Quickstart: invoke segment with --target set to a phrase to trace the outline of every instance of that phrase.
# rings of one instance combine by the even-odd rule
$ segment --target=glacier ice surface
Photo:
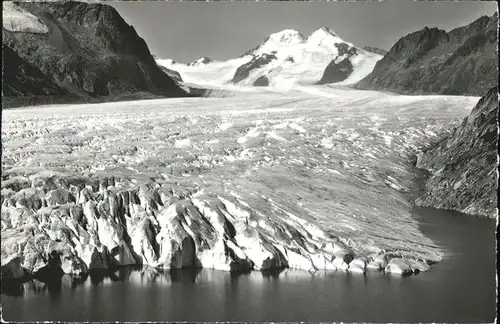
[[[477,101],[476,97],[402,96],[321,86],[306,91],[295,89],[285,93],[242,93],[229,98],[193,98],[19,108],[2,112],[2,268],[13,276],[23,275],[20,267],[31,273],[48,265],[47,256],[54,252],[61,257],[60,265],[64,272],[75,273],[118,265],[139,264],[168,268],[199,266],[224,270],[265,269],[287,267],[313,271],[321,269],[361,272],[374,269],[403,274],[428,269],[428,263],[440,261],[443,254],[433,242],[419,231],[417,221],[412,218],[410,196],[417,174],[408,159],[418,148],[459,123]]]

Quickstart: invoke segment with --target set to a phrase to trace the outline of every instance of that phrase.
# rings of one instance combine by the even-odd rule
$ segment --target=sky
[[[126,2],[110,2],[128,23],[134,26],[139,35],[144,38],[153,54],[160,58],[167,58],[186,63],[205,56],[218,60],[224,60],[237,57],[259,44],[272,33],[287,29],[297,30],[307,37],[314,31],[324,26],[329,27],[343,39],[358,46],[373,46],[389,50],[400,37],[428,26],[448,30],[468,24],[483,15],[491,15],[497,11],[497,2],[483,1],[393,1],[319,2],[256,2],[252,1],[216,2],[166,2],[162,1]]]

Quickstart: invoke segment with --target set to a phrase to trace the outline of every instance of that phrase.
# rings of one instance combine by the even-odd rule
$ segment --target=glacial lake
[[[26,283],[16,289],[3,288],[1,299],[4,320],[17,321],[54,320],[69,321],[333,321],[414,322],[493,322],[495,315],[495,221],[470,217],[451,212],[418,208],[413,210],[413,216],[420,220],[420,229],[445,251],[445,259],[432,267],[430,271],[413,276],[403,277],[368,271],[365,275],[339,272],[318,272],[314,274],[301,271],[285,270],[281,272],[234,274],[208,269],[188,270],[160,273],[151,269],[123,268],[111,276],[94,275],[81,282],[65,275],[60,282],[48,284],[34,281]]]

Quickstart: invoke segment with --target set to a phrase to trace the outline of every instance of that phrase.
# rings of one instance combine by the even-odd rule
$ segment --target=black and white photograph
[[[498,37],[498,4],[494,1],[213,1],[3,1],[2,6],[1,216],[1,322],[201,322],[494,323],[497,319],[497,242],[499,162]]]

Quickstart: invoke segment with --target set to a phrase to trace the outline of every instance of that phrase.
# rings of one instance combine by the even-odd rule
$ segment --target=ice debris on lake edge
[[[430,269],[426,262],[408,258],[373,247],[364,247],[355,251],[347,239],[329,235],[313,224],[285,212],[282,217],[273,220],[253,210],[246,204],[233,196],[209,195],[200,190],[181,191],[154,183],[123,190],[123,185],[113,178],[97,180],[78,177],[59,178],[52,173],[43,172],[27,178],[19,176],[11,183],[20,186],[18,192],[3,202],[1,214],[2,240],[2,278],[21,278],[28,274],[35,274],[39,271],[60,267],[66,274],[82,274],[94,269],[107,269],[114,266],[141,264],[165,269],[195,266],[225,270],[261,270],[282,268],[286,267],[311,271],[322,270],[345,270],[355,272],[364,272],[368,269],[375,269],[393,273],[408,274]]]

